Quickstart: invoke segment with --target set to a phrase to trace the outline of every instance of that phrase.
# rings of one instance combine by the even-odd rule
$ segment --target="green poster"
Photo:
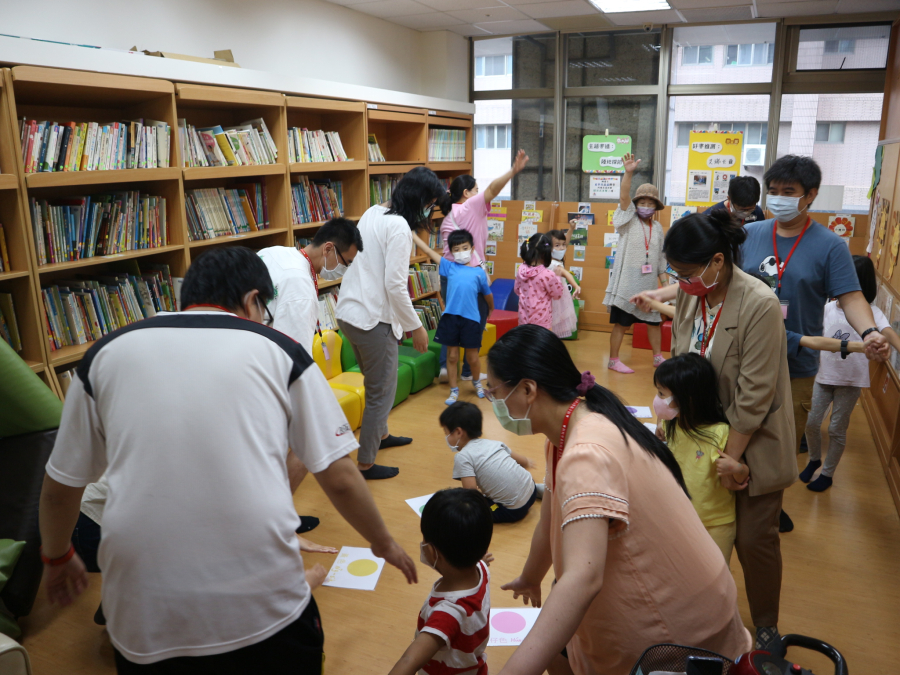
[[[624,174],[622,158],[625,154],[630,153],[632,148],[632,138],[627,135],[585,135],[583,140],[582,169],[584,173],[601,174]]]

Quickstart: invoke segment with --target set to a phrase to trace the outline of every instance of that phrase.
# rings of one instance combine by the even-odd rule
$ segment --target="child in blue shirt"
[[[414,233],[413,238],[416,245],[433,261],[439,265],[439,274],[446,277],[448,281],[446,305],[436,332],[435,341],[447,347],[447,367],[450,395],[445,402],[448,406],[457,401],[459,396],[458,375],[459,347],[465,348],[465,358],[471,369],[473,384],[478,398],[484,398],[485,394],[480,379],[480,368],[479,355],[482,339],[482,331],[478,306],[478,294],[483,295],[488,306],[489,314],[493,309],[493,299],[486,272],[481,266],[469,267],[473,249],[473,236],[466,230],[459,229],[450,233],[446,242],[456,262],[450,262],[431,248]]]

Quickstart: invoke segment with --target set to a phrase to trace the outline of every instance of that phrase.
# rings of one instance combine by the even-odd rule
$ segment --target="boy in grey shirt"
[[[536,485],[528,469],[536,467],[532,461],[512,451],[503,443],[481,438],[482,428],[482,414],[479,408],[472,403],[458,401],[447,407],[440,416],[440,423],[445,433],[447,445],[456,453],[454,464],[453,478],[461,481],[464,488],[478,490],[491,502],[492,517],[495,523],[508,523],[520,521],[525,517],[535,500],[542,498],[543,484]]]

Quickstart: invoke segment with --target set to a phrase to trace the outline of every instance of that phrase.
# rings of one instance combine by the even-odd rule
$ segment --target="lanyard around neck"
[[[315,288],[317,299],[318,302],[318,276],[315,272],[310,258],[304,249],[298,249],[306,259],[309,264],[311,277]],[[317,317],[316,330],[321,340],[322,338],[323,349],[327,349],[324,345],[324,340],[320,326],[320,323]]]
[[[773,241],[773,248],[776,265],[776,269],[778,281],[778,290],[780,290],[782,277],[785,270],[789,262],[811,223],[811,217],[808,217],[806,222],[801,232],[783,263],[780,260],[777,248],[777,230],[778,220],[773,223],[772,237]]]
[[[569,423],[572,415],[575,409],[580,403],[582,399],[575,399],[569,407],[565,415],[562,426],[559,445],[554,448],[552,467],[552,481],[553,479],[552,489],[556,490],[556,472],[558,463],[561,458],[565,445]]]
[[[707,331],[707,314],[708,300],[705,295],[701,301],[702,318],[704,333],[704,338],[701,343],[700,352],[701,357],[705,357],[707,351],[712,340],[718,324],[721,313],[724,307],[725,297],[722,301],[708,332]]]

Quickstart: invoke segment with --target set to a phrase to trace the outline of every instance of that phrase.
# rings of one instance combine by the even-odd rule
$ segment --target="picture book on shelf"
[[[375,134],[368,134],[368,160],[371,162],[385,162],[386,160],[381,150]]]
[[[11,267],[8,254],[7,242],[6,241],[5,230],[2,224],[0,224],[0,273],[9,272],[11,271]]]
[[[18,326],[12,294],[0,292],[0,336],[4,340],[17,352],[22,351],[22,344]]]
[[[221,236],[226,236],[267,229],[269,223],[259,220],[259,204],[257,196],[249,194],[246,188],[207,188],[201,189],[185,190],[185,202],[189,233],[189,239],[193,241],[211,239]],[[265,185],[259,184],[258,192],[265,195]]]
[[[321,222],[343,215],[343,182],[326,179],[310,179],[304,175],[299,175],[298,182],[291,185],[292,223],[299,224]]]
[[[430,162],[447,161],[454,161],[459,162],[466,161],[466,131],[459,129],[436,129],[429,129],[429,137],[428,156]]]
[[[288,130],[289,161],[293,163],[322,162],[332,162],[351,161],[344,150],[338,132],[328,131],[311,131],[305,128],[294,127]]]
[[[259,165],[275,164],[277,160],[277,149],[264,120],[260,118],[247,121],[235,126],[225,127],[218,125],[206,127],[196,127],[188,123],[186,119],[180,118],[178,122],[180,146],[185,167],[205,167]]]

